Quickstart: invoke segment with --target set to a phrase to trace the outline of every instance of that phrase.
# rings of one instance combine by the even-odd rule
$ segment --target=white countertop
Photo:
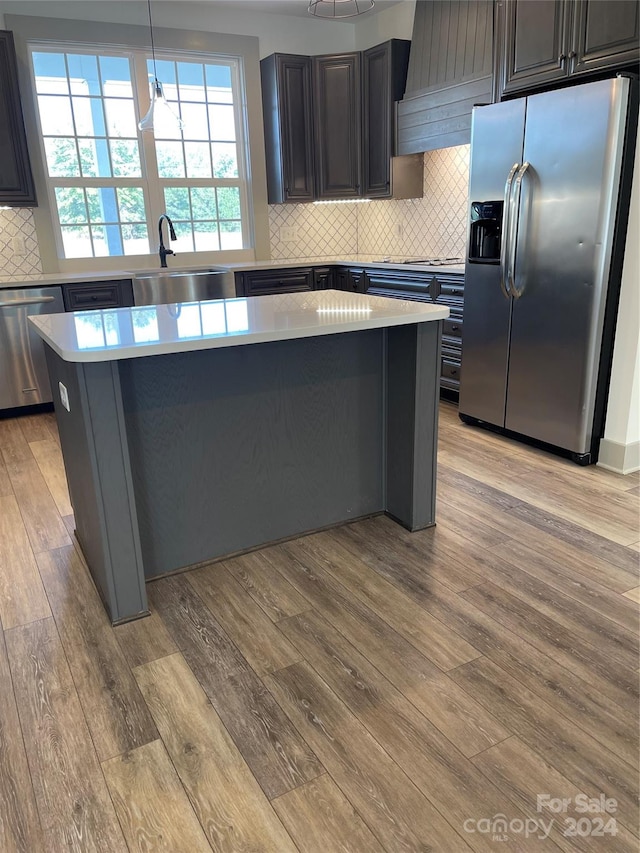
[[[273,260],[248,261],[225,264],[211,264],[210,269],[227,269],[233,272],[239,272],[263,269],[275,269],[317,266],[338,266],[357,267],[438,273],[442,275],[447,273],[464,274],[464,264],[450,265],[429,265],[409,263],[400,263],[397,259],[389,263],[373,256],[356,256],[351,258],[337,257],[320,257]],[[159,267],[141,270],[70,273],[45,273],[30,275],[17,275],[7,276],[0,273],[0,289],[54,285],[74,283],[130,279],[136,275],[160,271]],[[167,271],[186,271],[205,268],[207,264],[193,265],[181,265],[178,257],[173,259]]]
[[[62,359],[72,362],[98,362],[292,339],[441,320],[450,315],[446,306],[329,290],[276,295],[153,306],[148,306],[32,316],[29,320],[43,339]]]

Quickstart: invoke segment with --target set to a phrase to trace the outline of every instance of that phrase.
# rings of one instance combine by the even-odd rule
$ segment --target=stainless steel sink
[[[162,270],[134,274],[133,282],[134,300],[135,305],[163,304],[236,297],[234,273],[226,269],[209,267],[200,269],[176,270]]]

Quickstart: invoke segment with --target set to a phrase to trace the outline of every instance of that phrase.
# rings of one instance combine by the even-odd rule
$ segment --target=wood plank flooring
[[[469,850],[636,852],[640,845],[638,801],[638,728],[640,477],[586,468],[460,423],[453,405],[441,404],[437,527],[412,534],[381,516],[291,541],[148,584],[151,617],[112,628],[73,537],[73,519],[54,419],[50,413],[0,421],[0,852],[59,853],[63,851],[140,851],[248,853],[462,853]],[[579,813],[575,799],[603,796],[617,801],[611,814]],[[571,799],[566,814],[538,810],[538,794]],[[507,833],[484,831],[496,814],[506,816]],[[567,831],[569,818],[583,819],[578,836]],[[602,836],[585,832],[609,825]]]

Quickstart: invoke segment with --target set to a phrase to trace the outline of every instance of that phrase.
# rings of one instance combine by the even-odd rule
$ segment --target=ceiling
[[[309,0],[199,0],[199,2],[206,2],[213,7],[227,8],[245,12],[254,12],[303,17],[309,17],[307,10]],[[374,8],[366,13],[367,17],[374,15],[403,1],[401,0],[375,0]],[[341,20],[353,23],[354,17]]]

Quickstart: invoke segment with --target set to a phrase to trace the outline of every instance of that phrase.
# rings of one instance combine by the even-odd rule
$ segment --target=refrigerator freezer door
[[[520,296],[513,303],[505,428],[580,454],[589,452],[608,275],[619,184],[629,80],[618,78],[528,97],[524,157],[531,164],[522,181],[515,265],[515,289]]]
[[[512,300],[505,296],[501,288],[501,266],[496,264],[472,263],[467,259],[465,275],[464,335],[459,408],[462,413],[498,426],[504,426],[510,319]],[[513,166],[522,163],[526,99],[520,99],[475,109],[473,113],[470,180],[470,201],[497,201],[503,198],[507,179]],[[505,252],[504,221],[501,254]]]

